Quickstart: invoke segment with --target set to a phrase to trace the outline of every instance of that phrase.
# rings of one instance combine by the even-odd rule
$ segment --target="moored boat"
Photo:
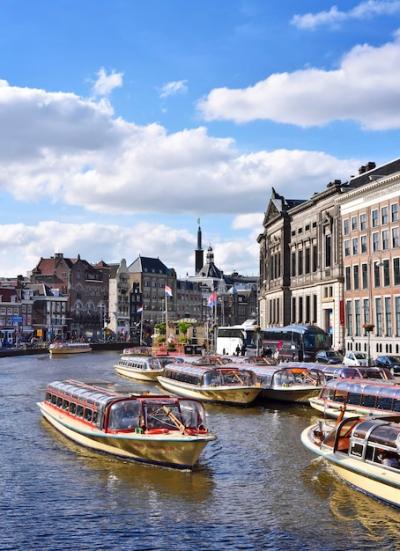
[[[336,473],[343,479],[361,491],[395,506],[400,507],[400,416],[378,417],[367,418],[353,417],[342,420],[333,427],[323,423],[318,423],[307,428],[302,432],[301,441],[308,450],[322,457],[329,462]]]
[[[44,402],[37,403],[44,418],[63,434],[83,446],[127,460],[132,460],[179,468],[193,468],[206,444],[216,438],[205,427],[205,413],[202,404],[197,401],[159,395],[142,395],[122,394],[78,381],[55,381],[47,386]]]
[[[158,377],[158,381],[164,388],[173,393],[183,396],[201,399],[207,401],[220,402],[238,405],[247,405],[254,401],[260,392],[261,388],[259,383],[257,382],[255,374],[248,370],[233,366],[200,365],[194,363],[190,364],[186,363],[180,364],[175,364],[166,365],[163,376]]]
[[[318,368],[300,367],[296,364],[288,364],[276,366],[258,365],[250,364],[246,367],[255,374],[262,388],[260,395],[261,398],[290,402],[304,403],[308,404],[310,398],[318,395],[324,383],[324,377]]]
[[[49,351],[50,355],[67,354],[87,353],[93,351],[89,343],[85,343],[61,342],[56,342],[49,345]]]
[[[335,379],[328,382],[321,391],[318,397],[314,397],[309,400],[311,406],[322,413],[326,416],[336,418],[343,413],[346,418],[356,415],[387,415],[400,413],[400,385],[396,385],[389,381],[381,381],[361,379]]]
[[[326,381],[334,379],[370,379],[393,380],[394,378],[389,369],[378,367],[351,367],[340,365],[324,365],[318,364],[318,368],[324,375]]]
[[[124,354],[114,366],[117,373],[125,377],[132,379],[144,381],[154,381],[163,373],[164,368],[161,362],[156,358],[148,356],[126,356]]]

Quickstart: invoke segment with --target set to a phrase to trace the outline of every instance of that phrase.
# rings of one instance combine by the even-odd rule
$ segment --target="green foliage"
[[[159,333],[161,335],[166,335],[166,323],[164,322],[159,323],[155,324],[155,328]]]
[[[178,325],[179,333],[183,335],[186,335],[188,330],[191,326],[191,324],[186,322],[180,322]]]

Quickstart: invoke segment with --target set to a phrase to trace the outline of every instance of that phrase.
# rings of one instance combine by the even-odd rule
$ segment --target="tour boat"
[[[342,419],[333,427],[321,422],[306,428],[301,435],[301,441],[307,449],[327,460],[338,475],[347,482],[363,492],[397,507],[400,507],[400,416],[372,417],[368,418],[354,417]]]
[[[281,401],[304,403],[309,403],[309,398],[318,395],[325,381],[323,376],[318,368],[301,367],[289,364],[273,366],[249,364],[247,368],[255,374],[262,388],[260,395],[261,398],[271,399]]]
[[[377,367],[349,367],[341,365],[322,365],[318,364],[318,368],[324,375],[326,381],[339,378],[354,379],[370,379],[393,380],[394,378],[389,369]]]
[[[181,364],[175,363],[166,365],[163,375],[158,377],[158,381],[163,387],[169,391],[182,396],[197,398],[203,400],[208,401],[228,403],[238,405],[246,405],[254,401],[261,389],[260,384],[257,382],[255,374],[250,371],[233,366],[199,365],[199,363],[185,363]]]
[[[327,382],[318,397],[314,397],[309,400],[311,406],[315,409],[321,412],[326,416],[336,418],[344,411],[345,418],[356,415],[389,415],[393,413],[400,413],[400,385],[396,385],[389,381],[376,381],[361,379],[348,380],[342,379],[334,379]]]
[[[146,356],[127,356],[123,355],[114,367],[118,374],[132,379],[144,381],[154,381],[163,373],[164,369],[163,365],[157,358]]]
[[[214,435],[209,433],[205,425],[205,413],[202,404],[197,401],[159,395],[144,395],[123,394],[97,386],[72,380],[54,382],[48,385],[44,402],[37,403],[44,418],[63,434],[79,444],[99,452],[107,453],[126,460],[134,460],[171,467],[191,469],[198,460],[201,453],[207,443],[215,439]]]
[[[67,354],[73,354],[91,352],[92,349],[89,343],[72,343],[57,342],[50,344],[49,349],[50,355]]]

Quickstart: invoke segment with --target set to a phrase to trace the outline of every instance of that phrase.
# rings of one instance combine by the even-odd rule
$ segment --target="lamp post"
[[[371,363],[370,344],[370,335],[371,333],[374,329],[374,324],[368,323],[369,324],[364,324],[363,327],[365,331],[367,334],[367,341],[368,361],[368,367],[371,367]]]

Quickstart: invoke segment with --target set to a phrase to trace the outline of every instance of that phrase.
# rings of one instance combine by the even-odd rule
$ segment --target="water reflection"
[[[100,454],[78,445],[64,436],[47,422],[42,420],[41,425],[52,438],[63,448],[62,452],[65,453],[65,448],[79,458],[80,464],[76,466],[78,470],[92,471],[104,485],[106,490],[118,493],[120,491],[133,490],[140,493],[155,492],[171,497],[182,498],[189,501],[200,502],[208,499],[213,490],[214,485],[212,469],[206,464],[200,463],[192,472],[158,467],[152,465],[126,461]]]

